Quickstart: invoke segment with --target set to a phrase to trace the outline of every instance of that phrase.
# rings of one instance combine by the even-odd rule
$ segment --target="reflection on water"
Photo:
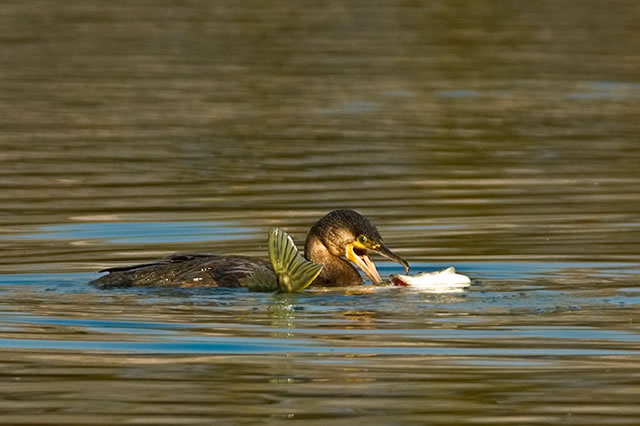
[[[640,200],[640,106],[638,5],[631,0],[564,2],[487,1],[379,2],[369,3],[250,2],[125,3],[31,0],[5,3],[0,13],[0,346],[0,424],[189,424],[278,422],[298,418],[310,423],[445,424],[636,424],[638,417],[639,294]],[[267,229],[284,226],[300,245],[309,226],[328,210],[352,207],[373,218],[390,248],[409,260],[415,272],[452,266],[475,279],[471,289],[458,295],[435,295],[403,289],[313,290],[300,295],[250,294],[243,290],[130,289],[104,293],[85,284],[103,267],[139,262],[177,251],[265,255]],[[396,264],[381,262],[381,275],[400,272]]]
[[[109,242],[118,244],[143,243],[151,243],[192,242],[246,238],[254,230],[250,228],[229,227],[224,223],[218,222],[117,222],[115,223],[82,223],[42,226],[30,233],[21,235],[12,235],[12,238],[20,238],[50,240],[56,240],[60,239],[73,240],[76,244],[83,240],[101,239],[100,243]]]
[[[32,409],[54,406],[59,413],[47,416],[48,422],[118,422],[133,418],[155,423],[253,422],[266,418],[293,418],[322,421],[371,417],[374,422],[408,423],[437,421],[455,425],[476,418],[482,424],[492,424],[507,416],[517,423],[555,423],[570,415],[579,422],[608,424],[613,416],[623,423],[633,423],[638,416],[636,380],[640,342],[638,330],[640,294],[635,287],[640,279],[640,265],[632,263],[601,264],[501,263],[484,261],[459,265],[477,280],[465,293],[448,295],[423,293],[403,288],[381,288],[356,294],[349,290],[313,290],[303,294],[279,295],[250,293],[243,289],[131,289],[114,292],[99,291],[85,284],[92,273],[4,275],[0,281],[0,345],[3,349],[0,394],[9,397],[2,420],[38,421]],[[379,269],[384,276],[396,270],[396,265],[389,263]],[[413,268],[429,271],[437,265],[416,263]]]

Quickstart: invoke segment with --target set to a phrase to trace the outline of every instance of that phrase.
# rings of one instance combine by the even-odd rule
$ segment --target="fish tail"
[[[273,292],[279,290],[279,286],[275,275],[266,266],[263,268],[259,268],[253,271],[247,278],[247,287],[249,291],[256,292]]]
[[[323,267],[308,261],[300,254],[292,238],[284,231],[278,228],[272,228],[269,233],[268,244],[269,257],[281,292],[299,292],[306,288],[319,274]]]

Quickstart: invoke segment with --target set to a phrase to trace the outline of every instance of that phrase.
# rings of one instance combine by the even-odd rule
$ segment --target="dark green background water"
[[[375,2],[37,1],[5,1],[0,9],[0,304],[0,424],[151,424],[272,423],[299,419],[311,424],[368,422],[378,424],[636,424],[640,415],[640,140],[640,5],[633,1],[489,1]],[[310,224],[327,211],[341,207],[354,208],[374,219],[389,246],[411,262],[414,272],[453,265],[476,281],[463,295],[433,295],[403,290],[312,292],[287,297],[253,294],[240,290],[173,291],[159,290],[101,292],[85,284],[103,267],[143,261],[178,250],[264,255],[266,231],[275,225],[286,228],[301,243]],[[395,264],[379,262],[383,276],[400,271]]]

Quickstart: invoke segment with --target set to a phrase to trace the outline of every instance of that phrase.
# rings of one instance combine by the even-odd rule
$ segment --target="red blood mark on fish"
[[[391,280],[392,284],[396,285],[397,286],[408,286],[410,285],[406,282],[397,277],[393,277]]]

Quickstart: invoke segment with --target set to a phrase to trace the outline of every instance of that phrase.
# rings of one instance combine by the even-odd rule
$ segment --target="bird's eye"
[[[357,237],[357,241],[361,244],[366,244],[368,240],[366,236],[364,235],[360,235]]]

